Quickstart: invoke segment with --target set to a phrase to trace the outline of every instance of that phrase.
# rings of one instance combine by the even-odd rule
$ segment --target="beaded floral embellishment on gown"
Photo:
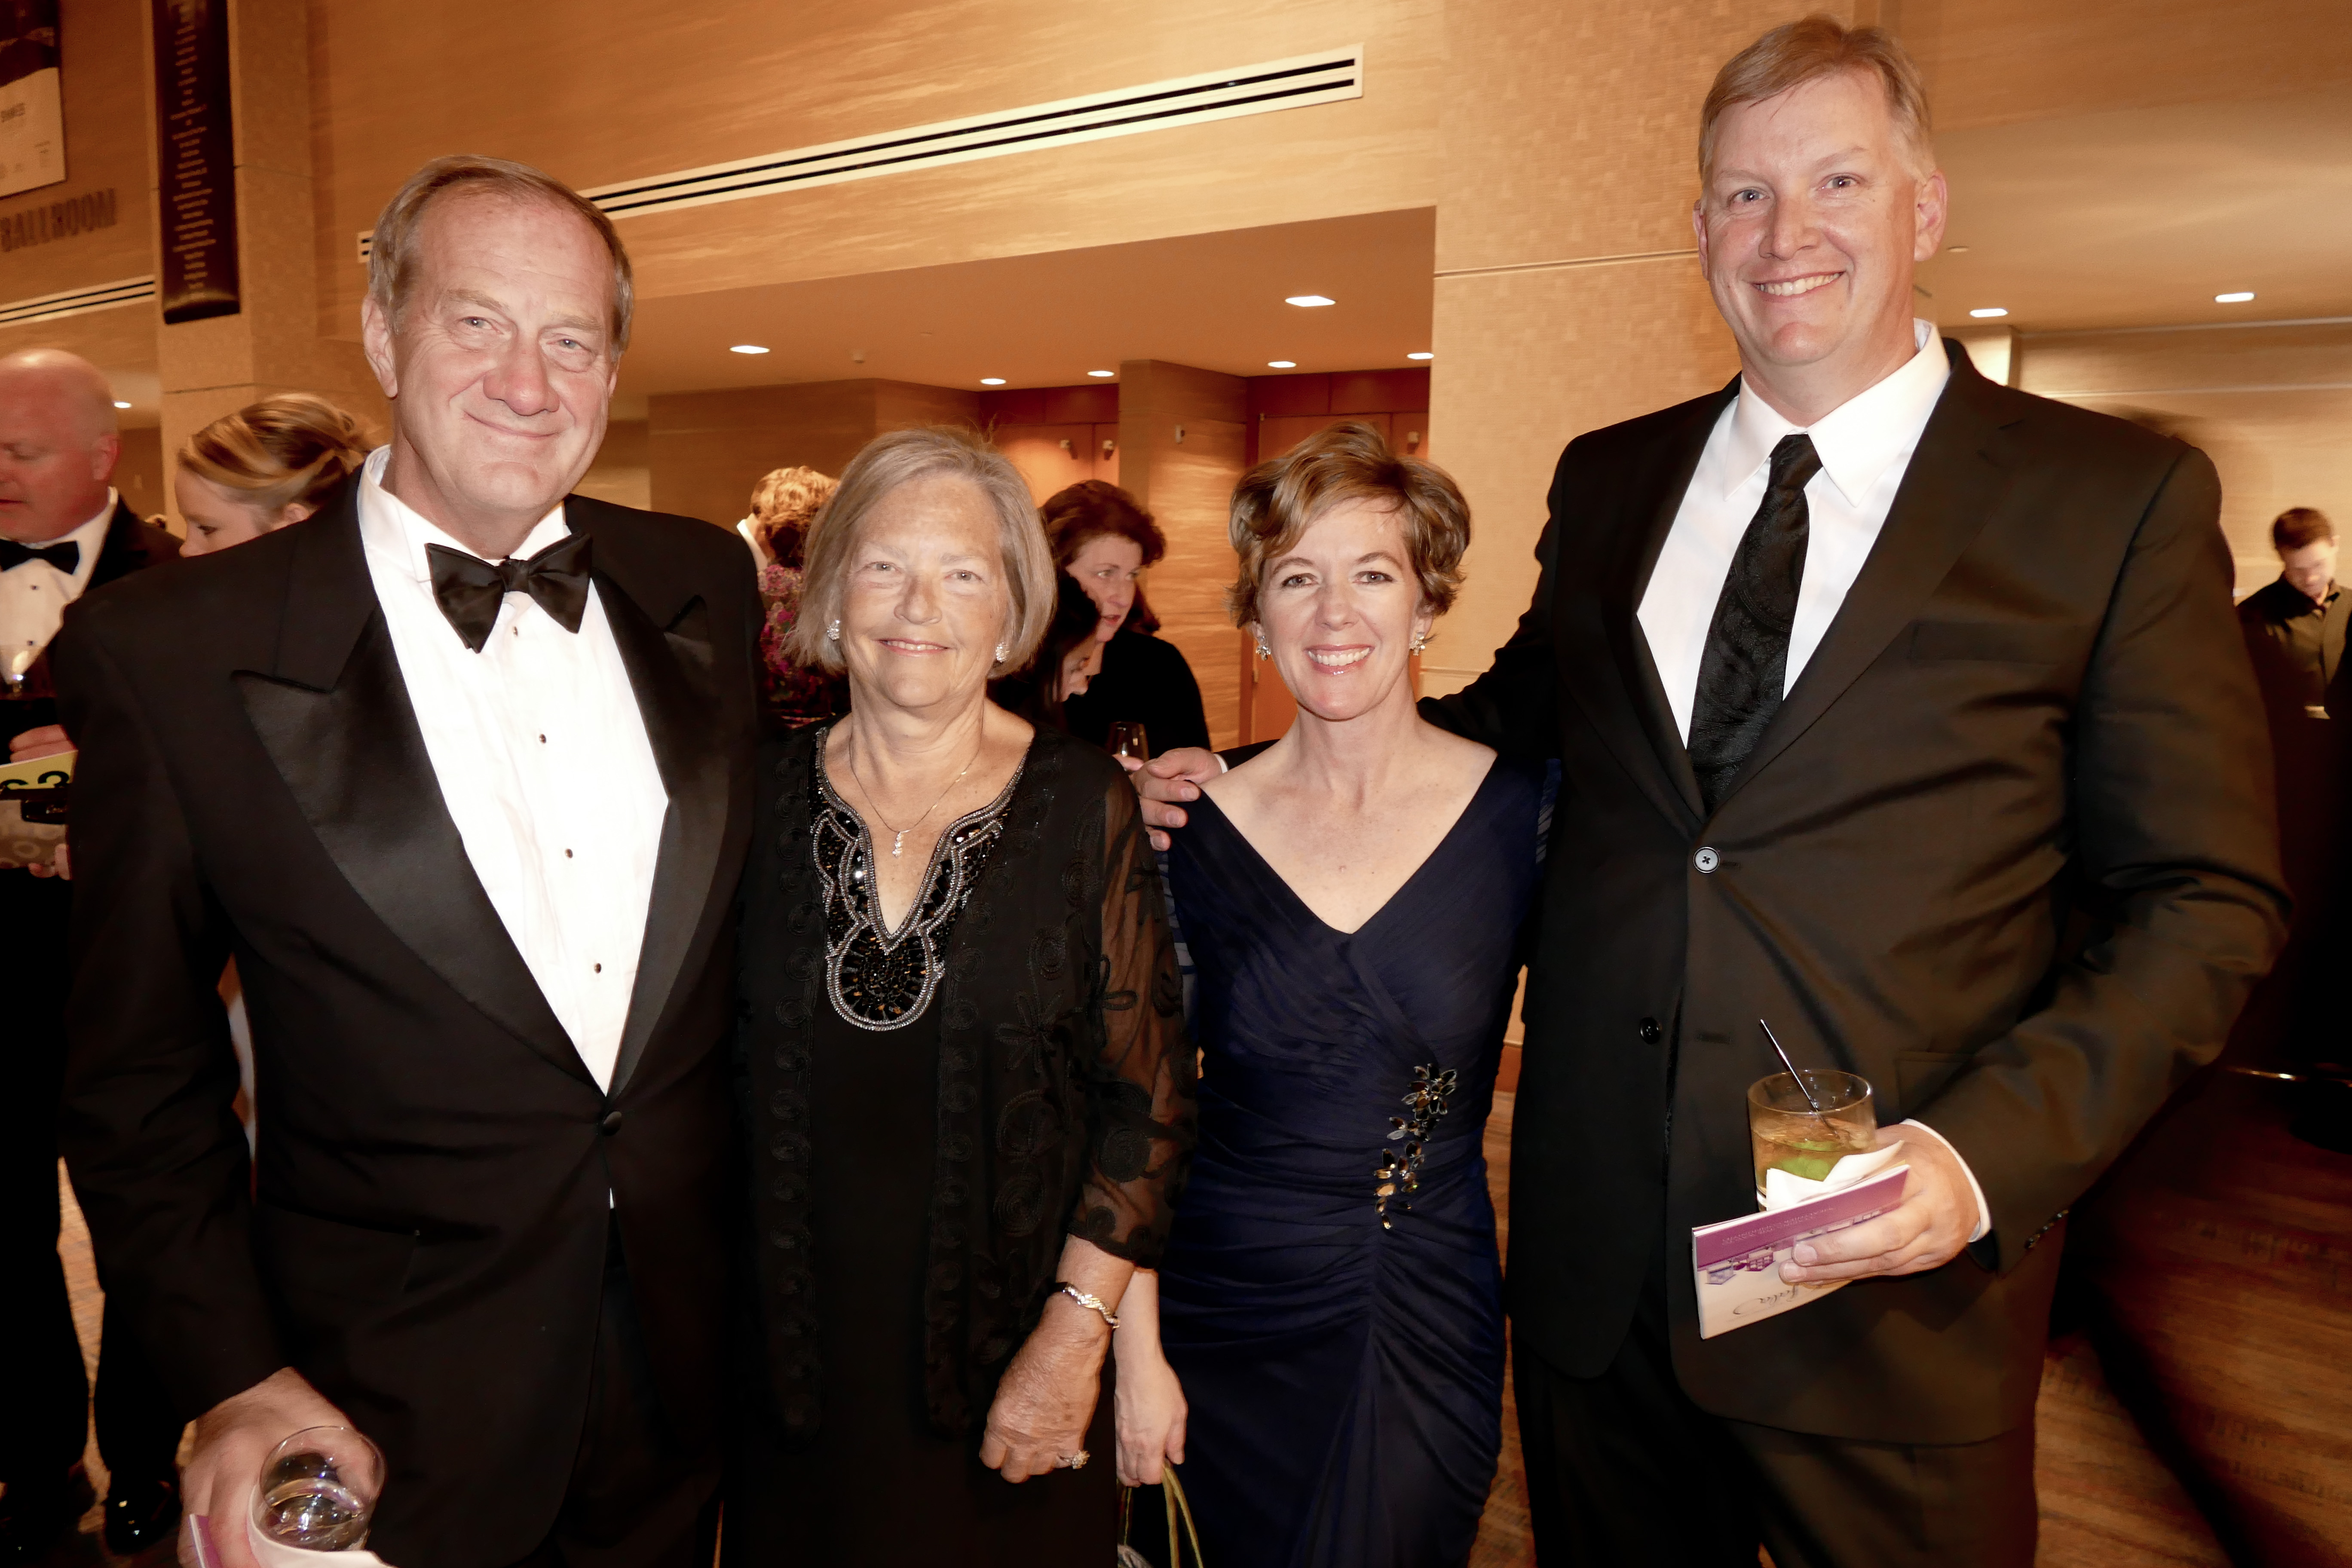
[[[950,824],[934,847],[924,883],[899,929],[887,929],[874,883],[874,840],[862,821],[833,790],[821,764],[813,771],[816,796],[810,842],[821,884],[825,923],[828,993],[838,1016],[862,1028],[881,1032],[903,1027],[923,1016],[945,972],[943,952],[952,923],[969,901],[993,847],[1004,832],[1004,818],[1020,779],[1019,768],[993,801]],[[824,755],[824,738],[815,741],[819,759]]]
[[[1440,1070],[1433,1063],[1416,1067],[1412,1091],[1402,1099],[1412,1115],[1391,1118],[1391,1131],[1384,1143],[1381,1164],[1375,1170],[1377,1211],[1384,1229],[1393,1229],[1388,1215],[1391,1198],[1400,1198],[1400,1210],[1410,1210],[1409,1197],[1419,1190],[1419,1172],[1424,1162],[1424,1142],[1449,1108],[1449,1098],[1457,1091],[1458,1075],[1454,1069]],[[1393,1153],[1386,1149],[1385,1142],[1401,1145]]]

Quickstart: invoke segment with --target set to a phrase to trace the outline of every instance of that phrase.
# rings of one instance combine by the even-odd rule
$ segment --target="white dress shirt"
[[[1686,742],[1701,662],[1717,600],[1740,541],[1765,497],[1772,449],[1783,437],[1801,431],[1811,437],[1822,467],[1804,489],[1811,523],[1784,679],[1792,687],[1830,626],[1877,538],[1919,439],[1949,376],[1949,363],[1931,322],[1914,321],[1918,352],[1900,368],[1807,428],[1793,425],[1744,386],[1712,429],[1658,559],[1637,615],[1680,731]]]
[[[41,547],[73,542],[80,552],[74,573],[61,573],[46,562],[30,560],[0,574],[0,667],[23,655],[24,667],[42,651],[59,629],[66,607],[80,596],[89,584],[118,501],[116,491],[109,489],[104,507],[89,520],[58,539],[42,542]]]
[[[434,596],[426,544],[464,548],[380,485],[389,449],[381,447],[367,459],[358,508],[365,560],[440,790],[477,876],[559,1022],[599,1085],[609,1091],[637,970],[667,795],[602,600],[592,584],[579,632],[568,633],[526,594],[509,594],[481,653],[467,648]],[[515,554],[528,557],[569,536],[561,505],[537,525]]]
[[[1766,495],[1773,447],[1786,436],[1801,431],[1811,437],[1822,467],[1805,487],[1810,530],[1784,676],[1784,696],[1826,635],[1876,542],[1922,435],[1950,375],[1949,362],[1932,322],[1914,321],[1916,353],[1896,371],[1805,428],[1792,424],[1744,385],[1710,433],[1645,590],[1637,616],[1682,737],[1687,741],[1704,651],[1718,599],[1738,547]],[[1967,1173],[1978,1216],[1969,1241],[1977,1241],[1990,1226],[1981,1185],[1942,1134],[1916,1121],[1901,1123],[1934,1136]]]

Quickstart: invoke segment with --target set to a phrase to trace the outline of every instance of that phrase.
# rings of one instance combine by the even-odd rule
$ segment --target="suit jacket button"
[[[1638,1026],[1638,1036],[1643,1044],[1655,1045],[1661,1040],[1663,1032],[1659,1022],[1654,1017],[1643,1017]]]
[[[610,1136],[617,1133],[623,1123],[623,1113],[617,1110],[613,1110],[604,1116],[600,1122],[601,1130],[604,1135]]]
[[[1720,856],[1712,846],[1699,847],[1694,858],[1694,863],[1697,870],[1703,873],[1712,873],[1720,863]]]

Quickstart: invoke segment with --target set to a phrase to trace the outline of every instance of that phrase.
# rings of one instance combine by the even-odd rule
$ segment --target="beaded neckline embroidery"
[[[931,1002],[945,971],[944,947],[954,921],[969,901],[993,847],[1004,833],[1004,819],[1022,774],[1019,767],[994,800],[949,825],[935,845],[921,889],[899,929],[888,931],[881,913],[874,883],[874,841],[865,824],[832,788],[824,765],[824,735],[817,738],[811,847],[821,885],[825,923],[828,993],[836,1014],[857,1027],[878,1032],[902,1028],[919,1018]]]

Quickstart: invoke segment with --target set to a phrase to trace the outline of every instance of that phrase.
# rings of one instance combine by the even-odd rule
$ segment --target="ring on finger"
[[[1083,1468],[1089,1461],[1091,1455],[1083,1448],[1074,1454],[1056,1457],[1056,1468],[1075,1470]]]

